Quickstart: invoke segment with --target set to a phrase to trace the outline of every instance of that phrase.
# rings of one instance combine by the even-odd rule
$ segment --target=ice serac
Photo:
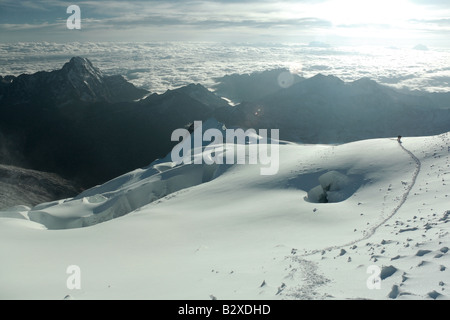
[[[224,164],[202,165],[178,165],[172,162],[169,154],[165,158],[152,162],[148,167],[136,170],[113,179],[102,185],[90,189],[73,198],[62,201],[46,203],[37,206],[28,212],[29,219],[44,225],[49,229],[65,229],[86,227],[124,216],[149,204],[182,190],[214,180],[226,171],[229,165]],[[225,130],[224,125],[210,118],[205,124],[205,128],[199,128],[195,130],[203,130],[212,129]],[[193,150],[197,157],[202,155],[203,149]]]

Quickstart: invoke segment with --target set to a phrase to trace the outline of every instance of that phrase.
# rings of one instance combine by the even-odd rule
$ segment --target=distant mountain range
[[[165,157],[174,145],[170,138],[173,131],[197,120],[206,120],[213,117],[230,127],[234,126],[259,129],[280,129],[280,139],[309,143],[340,143],[369,138],[430,135],[450,131],[450,94],[435,94],[419,92],[402,92],[379,84],[367,78],[348,83],[332,76],[320,75],[307,79],[291,74],[285,68],[247,75],[233,75],[218,79],[215,93],[198,84],[193,84],[160,94],[152,94],[129,83],[121,76],[106,76],[87,59],[75,56],[59,70],[26,75],[0,77],[0,163],[56,173],[67,179],[75,181],[86,188],[101,183],[137,168],[146,166],[156,159]],[[221,96],[239,103],[231,107]]]
[[[164,157],[175,144],[170,140],[172,131],[196,120],[205,120],[213,115],[215,108],[229,106],[224,100],[219,98],[201,85],[191,85],[159,95],[135,87],[120,76],[105,76],[85,58],[75,57],[65,64],[62,69],[50,72],[39,72],[35,74],[0,78],[0,163],[20,166],[37,170],[57,173],[68,179],[75,180],[86,188],[101,183],[138,167],[146,166],[158,157]]]
[[[239,103],[245,101],[256,101],[266,96],[279,91],[284,87],[289,87],[296,83],[297,83],[306,79],[290,72],[289,69],[281,68],[279,69],[268,70],[261,72],[255,72],[251,74],[238,74],[226,75],[220,78],[216,78],[216,83],[213,87],[215,93],[220,96],[223,96],[232,101]]]
[[[336,77],[319,74],[309,79],[296,77],[291,86],[284,88],[277,85],[276,73],[265,73],[250,75],[224,77],[225,85],[221,83],[217,87],[221,95],[230,97],[242,102],[221,117],[222,121],[229,125],[257,128],[279,128],[281,139],[311,143],[340,143],[372,138],[392,137],[397,135],[410,136],[419,136],[432,135],[450,131],[450,93],[430,93],[414,91],[400,91],[365,78],[352,82],[345,82]],[[255,96],[250,95],[259,84],[268,89]],[[241,85],[237,91],[230,83],[231,79]],[[277,74],[285,72],[282,68]]]

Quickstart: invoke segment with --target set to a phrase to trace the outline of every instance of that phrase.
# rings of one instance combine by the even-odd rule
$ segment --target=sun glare
[[[420,12],[416,6],[406,0],[379,0],[375,1],[369,0],[333,0],[326,2],[321,7],[323,17],[331,21],[336,25],[365,25],[369,24],[374,25],[384,25],[395,26],[408,22],[408,20],[421,17]]]
[[[386,40],[399,39],[405,40],[410,39],[417,38],[418,32],[414,24],[414,20],[423,19],[426,15],[422,8],[406,0],[329,0],[322,3],[300,9],[300,4],[296,11],[300,13],[302,9],[313,16],[318,17],[326,21],[330,21],[332,25],[332,29],[328,31],[328,39],[333,36],[343,37],[349,39],[364,39],[368,43],[372,40],[382,41]]]

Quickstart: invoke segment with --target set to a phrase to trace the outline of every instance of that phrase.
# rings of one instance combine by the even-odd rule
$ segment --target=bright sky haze
[[[283,0],[277,1],[257,0],[214,0],[200,1],[196,0],[102,1],[67,1],[45,0],[32,1],[0,0],[0,42],[8,42],[45,41],[49,42],[118,41],[209,41],[242,42],[307,42],[316,41],[337,45],[404,45],[409,46],[421,43],[433,46],[450,47],[450,2],[446,0]],[[81,10],[81,30],[68,30],[66,23],[70,15],[66,11],[70,5],[78,5]]]

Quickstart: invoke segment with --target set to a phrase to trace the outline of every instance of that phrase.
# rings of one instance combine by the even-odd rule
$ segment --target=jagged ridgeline
[[[102,183],[134,169],[147,166],[151,162],[168,154],[174,145],[170,138],[173,131],[195,121],[204,121],[212,116],[229,127],[264,129],[278,129],[282,140],[309,143],[342,143],[373,138],[436,135],[450,130],[450,93],[431,93],[393,89],[366,78],[351,82],[345,82],[334,76],[317,75],[307,79],[290,74],[286,68],[244,75],[232,75],[216,79],[215,93],[199,84],[193,84],[160,94],[153,93],[137,88],[120,75],[106,76],[86,58],[74,57],[59,70],[26,75],[0,77],[0,163],[25,167],[37,170],[54,172],[88,187]],[[231,107],[222,97],[235,101],[236,105]]]
[[[172,131],[196,120],[205,120],[213,113],[215,108],[227,106],[227,103],[200,85],[191,85],[159,95],[137,88],[120,76],[106,76],[86,58],[74,57],[59,70],[48,72],[40,72],[30,75],[24,74],[17,77],[9,76],[0,79],[0,136],[2,143],[0,163],[23,166],[38,170],[56,172],[67,178],[77,180],[86,187],[101,183],[133,169],[147,165],[157,158],[165,156],[171,149],[173,145],[170,138]]]
[[[345,82],[335,76],[318,74],[308,79],[292,76],[290,86],[283,86],[279,79],[286,71],[281,70],[276,74],[266,72],[250,75],[234,75],[221,78],[216,88],[221,94],[240,103],[234,107],[233,112],[220,119],[228,125],[244,125],[258,129],[267,128],[279,128],[281,139],[309,143],[342,143],[374,138],[381,138],[402,136],[424,136],[444,133],[450,130],[450,93],[435,93],[401,90],[379,84],[367,77],[351,82]],[[260,91],[255,89],[258,85],[266,90]],[[273,89],[278,82],[278,90]],[[269,76],[273,80],[267,82]]]

